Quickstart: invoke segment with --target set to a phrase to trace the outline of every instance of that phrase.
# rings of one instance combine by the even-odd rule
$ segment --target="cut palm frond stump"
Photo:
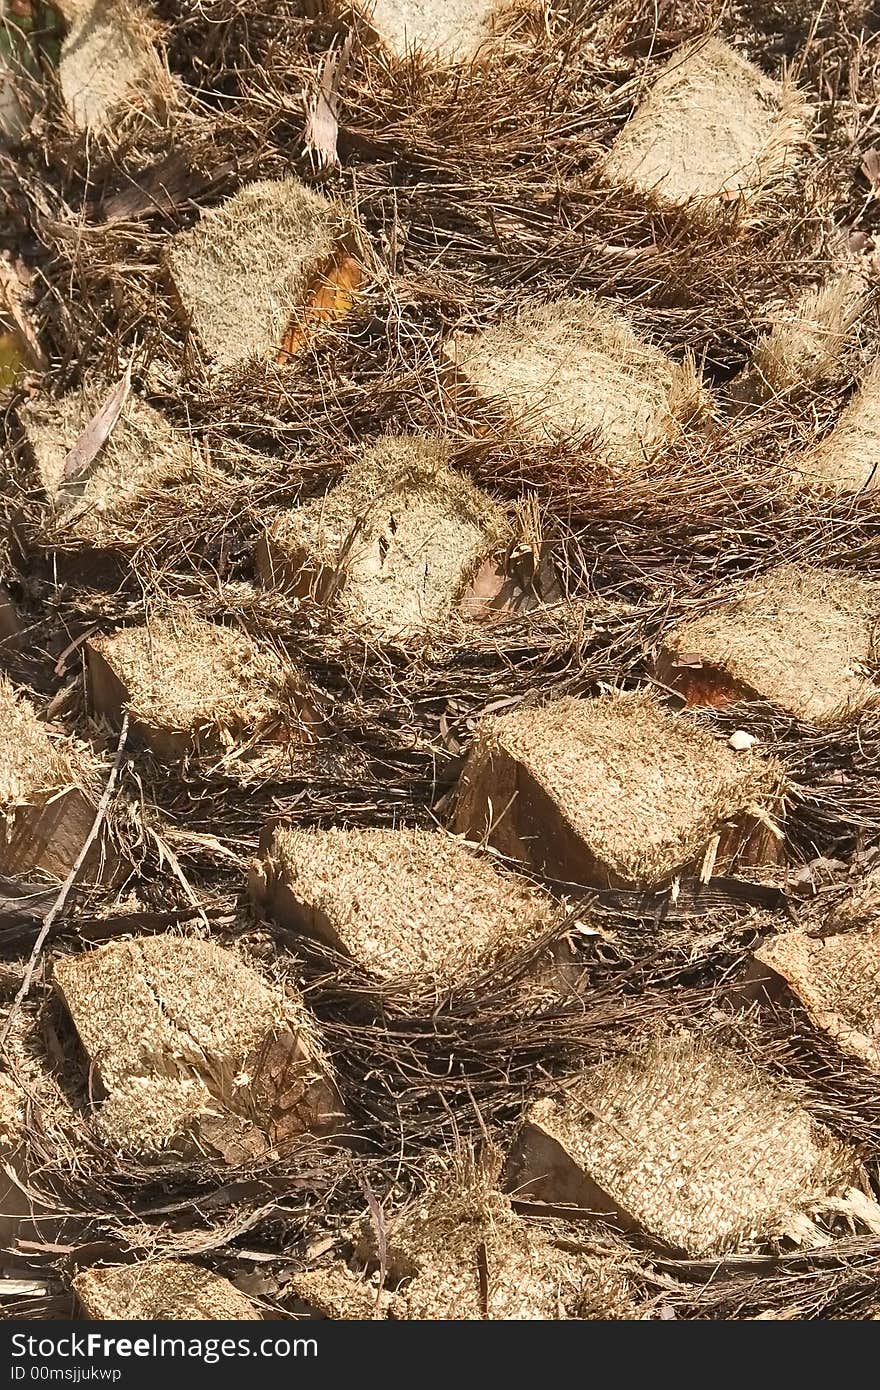
[[[493,865],[488,855],[478,855],[444,832],[409,829],[302,830],[280,825],[265,836],[262,857],[251,872],[252,893],[258,904],[282,925],[314,937],[352,959],[360,968],[382,982],[402,977],[447,987],[544,937],[561,918],[560,908],[549,895]]]
[[[308,1317],[339,1320],[362,1320],[383,1319],[389,1317],[389,1305],[393,1306],[396,1314],[399,1306],[398,1301],[384,1289],[379,1295],[375,1280],[368,1280],[341,1262],[306,1271],[293,1275],[287,1291]]]
[[[135,0],[62,0],[60,7],[70,24],[61,50],[59,77],[62,96],[71,119],[82,130],[97,133],[111,127],[133,107],[149,114],[166,105],[174,96],[171,80],[156,48],[158,29],[148,10]]]
[[[176,761],[190,754],[222,755],[270,742],[302,746],[313,738],[318,721],[297,671],[282,662],[271,647],[255,644],[246,634],[200,620],[183,609],[139,627],[123,628],[110,635],[91,638],[87,650],[90,695],[94,709],[118,727],[124,713],[129,713],[133,734],[163,760]]]
[[[769,939],[755,953],[749,977],[773,997],[794,998],[803,1008],[815,1027],[828,1034],[842,1051],[860,1059],[873,1069],[880,1072],[880,916],[879,912],[873,925],[819,938],[795,931]]]
[[[825,282],[802,291],[794,300],[782,305],[771,314],[769,327],[757,340],[748,367],[734,386],[738,395],[749,392],[759,401],[809,385],[817,385],[833,376],[849,344],[852,327],[871,288],[865,276],[852,269],[844,269],[830,276]]]
[[[290,1289],[306,1306],[326,1317],[345,1318],[541,1320],[638,1318],[639,1312],[618,1243],[610,1239],[578,1242],[570,1230],[557,1233],[515,1214],[508,1197],[496,1189],[484,1172],[467,1174],[444,1164],[434,1164],[427,1191],[387,1221],[384,1239],[385,1284],[377,1298],[377,1285],[364,1280],[363,1269],[375,1270],[380,1261],[376,1231],[365,1217],[355,1244],[355,1270],[342,1262],[295,1276]]]
[[[29,699],[17,692],[6,676],[0,676],[0,701],[5,735],[0,752],[0,873],[25,877],[36,869],[63,880],[70,872],[91,831],[100,793],[98,766],[86,750],[67,740],[53,739]],[[91,852],[84,867],[88,876],[99,876],[116,862],[116,856],[104,835]]]
[[[657,208],[680,208],[712,217],[734,203],[748,217],[754,215],[790,173],[805,137],[807,113],[803,97],[794,89],[771,80],[722,40],[710,37],[676,51],[617,138],[602,168],[606,180],[640,195]]]
[[[510,532],[502,509],[468,480],[449,466],[449,446],[442,438],[403,436],[384,439],[367,449],[330,493],[276,519],[257,549],[257,566],[263,581],[327,604],[335,598],[340,619],[378,640],[402,639],[430,631],[452,618],[460,595],[482,560],[505,543]]]
[[[360,21],[362,31],[395,58],[403,59],[417,50],[428,58],[444,62],[467,62],[473,60],[493,37],[495,19],[506,9],[511,8],[510,0],[366,0],[366,3],[335,4],[338,11],[353,11]]]
[[[26,441],[51,512],[43,528],[42,539],[75,574],[115,574],[126,552],[133,550],[141,538],[139,525],[153,497],[205,471],[185,435],[172,427],[163,415],[133,394],[129,394],[106,441],[83,471],[65,477],[65,460],[106,400],[107,390],[93,385],[55,400],[35,399],[21,410]]]
[[[513,1320],[577,1318],[633,1318],[638,1313],[620,1262],[611,1257],[566,1250],[549,1232],[533,1226],[512,1211],[509,1198],[493,1190],[454,1185],[450,1174],[446,1184],[433,1190],[389,1224],[387,1258],[394,1277],[405,1282],[397,1294],[409,1319],[458,1318]],[[365,1225],[359,1253],[375,1260],[378,1253],[373,1230]]]
[[[312,1022],[300,1000],[287,990],[272,986],[233,952],[202,940],[165,934],[112,944],[84,954],[57,958],[53,983],[75,1026],[102,1102],[95,1114],[95,1129],[104,1144],[147,1161],[208,1151],[234,1162],[295,1137],[332,1132],[341,1122],[338,1098]]]
[[[788,460],[792,485],[798,490],[829,496],[847,497],[854,494],[872,492],[880,488],[880,361],[875,361],[865,374],[830,433],[810,448]]]
[[[669,713],[649,692],[605,695],[591,700],[564,698],[541,709],[525,708],[480,722],[454,798],[451,829],[560,879],[603,887],[652,886],[667,882],[683,870],[704,865],[708,853],[713,864],[779,862],[782,852],[780,834],[774,823],[781,809],[781,769],[751,753],[738,753],[682,716]]]
[[[180,1260],[157,1260],[123,1266],[82,1270],[73,1280],[73,1288],[88,1320],[260,1320],[260,1315],[251,1302],[226,1279],[188,1261]]]
[[[209,363],[223,369],[243,365],[251,359],[278,360],[297,350],[311,329],[336,316],[337,300],[330,292],[338,280],[354,291],[359,283],[355,243],[341,208],[294,178],[249,183],[221,205],[205,210],[196,225],[174,236],[165,254],[166,271],[178,310],[200,344]]]
[[[783,565],[744,586],[728,604],[682,625],[666,638],[655,667],[658,678],[693,704],[719,707],[735,701],[761,699],[771,701],[792,715],[819,724],[832,724],[880,699],[880,684],[871,676],[877,667],[877,634],[880,629],[880,585],[843,571]]]
[[[457,334],[447,351],[457,407],[465,414],[477,407],[499,426],[537,442],[555,442],[573,436],[589,440],[606,464],[633,471],[706,410],[707,401],[692,360],[676,363],[638,334],[621,314],[593,296],[580,295],[527,305],[479,334]]]
[[[639,1232],[672,1249],[697,1257],[760,1244],[797,1230],[799,1221],[851,1186],[858,1174],[857,1160],[792,1099],[732,1054],[684,1034],[653,1042],[644,1052],[591,1067],[558,1098],[543,1098],[530,1107],[508,1163],[507,1185],[515,1200],[532,1201],[557,1209],[612,1216],[625,1229]]]

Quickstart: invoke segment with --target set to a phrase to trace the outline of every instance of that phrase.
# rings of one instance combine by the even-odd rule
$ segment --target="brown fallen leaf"
[[[478,619],[487,616],[490,610],[497,609],[503,592],[508,581],[501,561],[490,558],[485,560],[475,574],[470,584],[461,597],[459,611],[463,617]]]
[[[481,621],[496,615],[500,616],[530,612],[542,605],[559,602],[563,597],[552,562],[547,557],[539,558],[536,566],[534,553],[525,546],[515,548],[503,558],[489,558],[485,560],[462,595],[459,604],[459,614],[466,619]]]
[[[131,363],[130,361],[123,378],[112,388],[99,408],[66,456],[63,465],[63,477],[65,481],[72,482],[81,476],[90,465],[106,442],[121,413],[130,390],[131,380]]]
[[[873,246],[873,239],[866,232],[859,230],[852,230],[848,236],[846,245],[847,249],[851,254],[858,255],[864,254],[871,250]]]
[[[861,169],[871,185],[875,196],[880,192],[880,148],[874,147],[864,153],[861,164]]]

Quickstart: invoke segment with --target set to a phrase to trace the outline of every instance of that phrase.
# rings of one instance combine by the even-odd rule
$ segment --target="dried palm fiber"
[[[24,635],[23,625],[11,596],[5,586],[0,585],[0,643],[7,646],[17,644]]]
[[[803,1007],[814,1026],[827,1033],[843,1051],[858,1058],[875,1070],[880,1070],[880,916],[879,912],[873,925],[819,938],[810,936],[802,931],[793,931],[766,940],[755,953],[748,979],[773,996],[793,995]]]
[[[92,1081],[103,1101],[94,1118],[99,1139],[117,1151],[154,1161],[175,1152],[191,1157],[206,1150],[234,1162],[301,1135],[331,1132],[341,1120],[335,1088],[313,1024],[300,999],[289,989],[270,985],[236,954],[209,941],[166,934],[117,942],[87,953],[56,958],[52,984],[72,1019],[89,1060]]]
[[[540,709],[528,707],[480,721],[453,800],[450,828],[559,878],[605,888],[661,884],[688,867],[699,866],[713,846],[717,862],[775,862],[782,851],[769,814],[781,813],[781,767],[750,752],[737,753],[683,716],[669,713],[650,692],[609,693],[594,699],[563,698]]]
[[[95,1267],[81,1271],[73,1280],[73,1289],[87,1317],[93,1320],[260,1320],[260,1314],[251,1302],[227,1279],[188,1261],[182,1260],[156,1260],[117,1267]]]
[[[798,490],[840,496],[874,491],[880,484],[880,360],[876,360],[863,376],[857,389],[842,411],[833,429],[820,441],[788,461],[792,485]]]
[[[619,1246],[615,1242],[596,1243],[594,1248],[570,1249],[550,1231],[523,1219],[512,1210],[509,1198],[497,1189],[498,1165],[435,1162],[428,1167],[426,1192],[387,1221],[384,1236],[387,1287],[396,1288],[393,1316],[416,1320],[436,1318],[512,1320],[638,1318],[638,1311]],[[380,1256],[376,1232],[371,1217],[364,1217],[354,1251],[359,1262],[375,1265]]]
[[[478,856],[445,832],[415,829],[299,829],[284,825],[270,828],[263,838],[262,853],[251,874],[252,893],[258,903],[283,925],[319,938],[382,981],[405,976],[446,986],[454,985],[474,970],[489,970],[494,961],[546,936],[561,914],[552,897],[513,875],[496,870],[488,856]]]
[[[509,533],[503,510],[449,464],[449,442],[434,436],[387,437],[364,450],[340,483],[325,496],[286,513],[273,523],[257,550],[257,567],[265,583],[278,583],[301,595],[311,594],[323,602],[336,598],[342,619],[381,640],[400,639],[428,631],[451,618],[463,588],[487,553],[503,544]]]
[[[294,1275],[287,1286],[286,1292],[297,1302],[308,1316],[341,1320],[370,1320],[406,1316],[398,1296],[378,1287],[378,1278],[367,1280],[340,1261],[336,1264],[303,1271]]]
[[[22,876],[38,869],[58,878],[65,878],[77,859],[92,826],[100,790],[97,765],[84,746],[52,736],[29,699],[18,692],[6,676],[0,675],[0,708],[4,727],[0,747],[0,873]],[[96,877],[115,863],[115,855],[105,836],[86,860],[85,872]]]
[[[679,365],[639,335],[622,315],[591,295],[565,296],[545,303],[530,302],[479,334],[456,334],[448,350],[457,402],[463,411],[473,403],[532,442],[559,441],[574,435],[590,437],[607,464],[631,471],[679,434],[682,426],[704,413],[707,402],[691,357]]]
[[[146,625],[120,629],[113,634],[91,638],[87,648],[90,693],[94,708],[117,725],[127,711],[134,731],[158,756],[173,761],[192,753],[221,753],[265,740],[305,744],[311,739],[317,723],[298,672],[283,663],[270,647],[253,642],[246,634],[201,620],[182,606],[150,620]]]
[[[771,314],[769,328],[757,340],[748,366],[737,385],[740,391],[747,389],[759,400],[804,386],[817,384],[833,376],[847,348],[852,328],[868,291],[868,281],[853,268],[839,271],[821,284],[806,289]]]
[[[812,1254],[797,1252],[781,1257],[766,1257],[756,1268],[730,1273],[697,1286],[680,1285],[670,1300],[678,1318],[707,1320],[867,1320],[877,1316],[876,1290],[880,1264],[876,1242],[855,1238],[850,1243],[842,1240]]]
[[[212,363],[224,369],[279,355],[292,324],[304,328],[312,320],[311,301],[355,247],[342,209],[294,178],[250,182],[219,206],[205,210],[196,225],[172,237],[165,256],[166,270],[177,306]]]
[[[77,1223],[65,1219],[65,1211],[42,1180],[47,1155],[34,1144],[35,1130],[54,1155],[69,1155],[77,1118],[50,1065],[42,1035],[39,1004],[29,999],[9,1017],[12,1005],[23,979],[27,961],[0,961],[0,1028],[9,1025],[0,1063],[0,1250],[15,1250],[17,1241],[63,1241],[77,1237]]]
[[[734,1054],[684,1033],[652,1040],[637,1053],[590,1067],[557,1098],[542,1098],[529,1108],[508,1162],[507,1186],[517,1200],[531,1199],[557,1209],[610,1214],[627,1230],[638,1231],[671,1248],[695,1256],[754,1248],[797,1227],[798,1218],[817,1210],[852,1183],[859,1172],[855,1156],[812,1119],[793,1098]]]
[[[158,28],[148,9],[135,0],[65,0],[61,7],[70,26],[62,47],[58,73],[63,99],[74,124],[85,131],[100,132],[110,127],[129,109],[155,110],[170,101],[173,94],[171,80],[156,48]]]
[[[21,1157],[26,1141],[26,1092],[4,1072],[0,1071],[0,1261],[4,1251],[13,1245],[29,1215],[30,1204],[21,1187],[26,1186],[27,1172],[19,1170],[24,1166]],[[9,1169],[15,1174],[15,1178],[9,1176]]]
[[[837,904],[827,918],[827,927],[836,932],[858,927],[873,926],[880,920],[880,869],[875,869],[857,883],[841,902]]]
[[[471,60],[492,37],[494,18],[510,5],[503,0],[366,0],[366,3],[336,4],[335,9],[353,11],[372,36],[394,57],[402,59],[414,50],[419,50],[429,57],[450,62]]]
[[[17,1147],[24,1124],[24,1097],[8,1075],[0,1072],[0,1150],[4,1162],[10,1153]]]
[[[880,584],[831,569],[786,565],[770,571],[742,587],[727,604],[681,625],[665,638],[657,663],[657,677],[683,694],[689,703],[719,706],[739,700],[766,699],[799,718],[830,725],[880,699],[880,685],[870,677],[877,663],[877,635],[880,630]]]
[[[392,1320],[479,1319],[502,1320],[635,1319],[640,1316],[622,1273],[614,1267],[612,1260],[573,1252],[556,1243],[545,1231],[514,1216],[500,1192],[460,1214],[455,1211],[454,1196],[443,1211],[423,1211],[423,1219],[429,1223],[424,1235],[440,1242],[438,1248],[423,1247],[418,1257],[406,1242],[391,1250],[391,1281],[404,1280],[394,1293],[379,1287],[376,1274],[367,1280],[343,1262],[295,1275],[287,1288],[308,1316],[342,1320]],[[487,1282],[485,1298],[481,1286],[481,1261]]]
[[[678,49],[616,139],[602,167],[606,180],[641,194],[657,207],[675,207],[710,216],[735,202],[747,217],[754,215],[787,177],[805,140],[808,112],[803,97],[793,87],[774,82],[719,38],[708,37]]]
[[[136,539],[137,518],[150,496],[160,489],[191,476],[196,463],[189,441],[158,412],[135,395],[130,393],[106,441],[83,473],[65,478],[65,459],[107,398],[107,386],[90,385],[56,400],[36,398],[20,410],[27,440],[42,487],[53,509],[45,540],[52,545],[83,542],[100,547],[124,546]]]
[[[29,117],[23,97],[28,85],[27,61],[30,54],[26,46],[13,40],[6,34],[0,49],[0,148],[18,144],[28,129]]]

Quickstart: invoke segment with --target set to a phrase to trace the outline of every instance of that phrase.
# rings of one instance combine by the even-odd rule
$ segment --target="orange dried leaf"
[[[301,314],[291,321],[276,359],[278,363],[283,363],[302,348],[312,333],[320,327],[330,324],[350,311],[356,302],[357,293],[364,280],[362,267],[354,257],[346,254],[324,275]]]

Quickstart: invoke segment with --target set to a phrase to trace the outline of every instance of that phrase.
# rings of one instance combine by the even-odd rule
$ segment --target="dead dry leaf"
[[[289,326],[276,359],[281,364],[300,351],[314,331],[323,326],[327,326],[350,311],[355,303],[358,291],[363,281],[363,271],[358,261],[350,255],[345,255],[324,275],[304,310]]]
[[[507,582],[507,578],[499,562],[490,558],[485,560],[474,576],[472,581],[460,600],[460,611],[462,616],[468,618],[479,618],[487,616],[487,611],[498,607],[498,602]]]
[[[871,186],[875,196],[880,192],[880,148],[874,146],[864,154],[861,164],[861,169]]]
[[[341,49],[331,49],[324,58],[319,70],[316,89],[307,100],[306,118],[304,136],[305,149],[316,172],[336,167],[339,163],[337,147],[338,127],[338,96],[339,86],[350,59],[352,44],[352,36],[350,31]]]
[[[131,380],[131,361],[122,379],[113,387],[72,448],[65,457],[63,468],[63,478],[68,482],[75,481],[86,471],[106,442],[121,413],[130,390]]]

